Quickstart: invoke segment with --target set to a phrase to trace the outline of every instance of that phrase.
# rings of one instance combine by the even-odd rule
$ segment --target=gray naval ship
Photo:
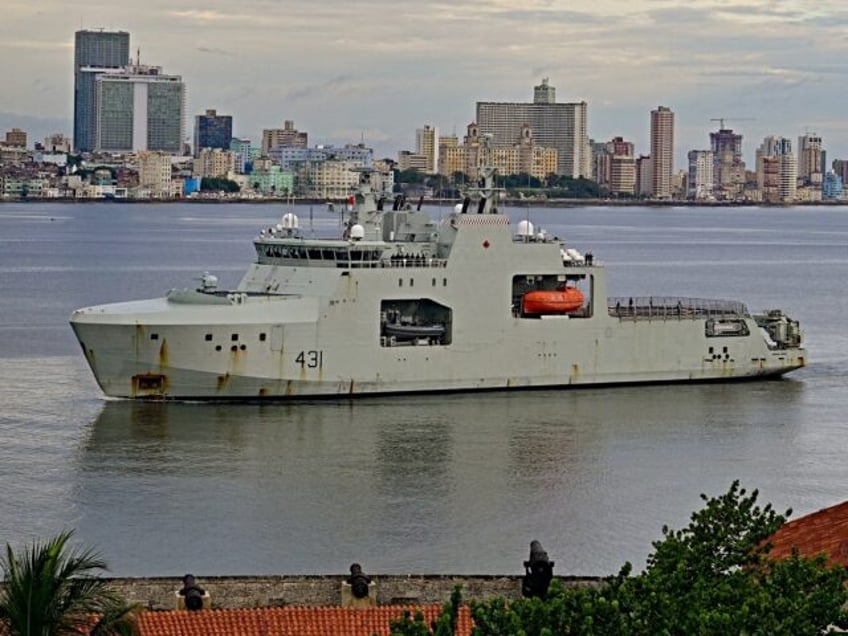
[[[806,365],[798,322],[776,309],[752,315],[741,302],[680,297],[608,298],[604,264],[521,221],[513,229],[507,216],[499,213],[500,192],[494,185],[495,169],[482,168],[480,182],[447,217],[436,223],[428,214],[382,191],[380,174],[364,168],[342,237],[331,239],[305,238],[291,212],[254,239],[256,258],[234,290],[219,290],[216,277],[205,273],[198,289],[171,290],[166,297],[83,308],[73,312],[70,321],[100,388],[109,396],[149,399],[234,399],[249,400],[404,393],[773,378]]]

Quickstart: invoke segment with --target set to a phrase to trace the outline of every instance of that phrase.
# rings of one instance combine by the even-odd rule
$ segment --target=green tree
[[[515,634],[526,636],[565,634],[640,636],[682,634],[717,635],[738,634],[820,635],[831,625],[848,627],[848,616],[843,608],[848,600],[848,571],[842,566],[829,567],[824,556],[811,559],[796,555],[780,560],[770,559],[768,539],[784,522],[791,511],[778,515],[770,505],[757,506],[758,491],[747,493],[735,480],[726,494],[712,498],[701,495],[706,505],[692,515],[689,525],[681,530],[662,529],[662,538],[655,542],[645,570],[633,577],[629,563],[598,587],[565,588],[557,581],[552,582],[547,600],[524,599],[509,603],[499,599],[471,604],[476,636]]]
[[[462,604],[461,586],[455,586],[450,599],[443,607],[439,617],[428,627],[421,611],[417,611],[413,617],[409,610],[405,610],[401,617],[390,622],[390,632],[392,636],[453,636],[456,632],[459,612]]]
[[[240,191],[240,185],[236,182],[225,178],[211,177],[203,177],[201,180],[201,191],[213,191],[236,192]]]
[[[107,569],[104,562],[94,551],[72,549],[67,545],[73,531],[67,530],[44,542],[37,542],[16,552],[7,543],[6,558],[0,563],[4,576],[4,583],[0,592],[0,623],[4,623],[9,636],[58,636],[88,634],[92,636],[130,635],[139,633],[135,617],[137,606],[129,605],[108,588],[108,582],[93,575],[93,571]]]

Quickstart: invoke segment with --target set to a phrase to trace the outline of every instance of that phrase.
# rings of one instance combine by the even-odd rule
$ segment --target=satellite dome
[[[293,213],[290,212],[285,214],[282,218],[281,223],[282,228],[291,229],[298,229],[299,225],[299,221],[297,216]]]
[[[534,234],[534,228],[532,223],[528,220],[523,220],[518,223],[517,228],[517,235],[523,237],[532,237]]]
[[[454,213],[459,214],[462,212],[462,207],[463,207],[461,203],[457,203],[454,207]]]
[[[359,224],[354,224],[350,229],[350,238],[353,240],[359,240],[363,239],[365,235],[365,231],[363,226]]]

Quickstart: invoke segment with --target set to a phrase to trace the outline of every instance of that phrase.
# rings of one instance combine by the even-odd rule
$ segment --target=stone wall
[[[341,604],[341,587],[346,575],[302,575],[293,576],[198,577],[196,582],[210,594],[213,608],[244,608],[274,606],[321,606]],[[448,600],[455,586],[461,585],[464,600],[483,599],[497,596],[510,599],[519,598],[521,594],[521,576],[388,575],[369,574],[374,583],[377,604],[416,604],[443,603]],[[109,578],[112,587],[128,601],[138,603],[149,609],[167,610],[176,608],[176,591],[183,587],[180,577],[164,578]],[[592,577],[556,577],[567,586],[599,585],[602,580]]]

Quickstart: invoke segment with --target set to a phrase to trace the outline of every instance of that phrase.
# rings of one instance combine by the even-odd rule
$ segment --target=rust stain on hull
[[[132,376],[131,381],[132,395],[135,397],[143,397],[162,396],[166,395],[169,384],[168,376],[160,373],[145,373]]]

